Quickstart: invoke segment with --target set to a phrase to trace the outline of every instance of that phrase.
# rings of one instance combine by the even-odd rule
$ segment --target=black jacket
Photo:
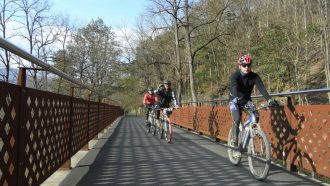
[[[258,74],[253,72],[249,72],[248,74],[243,76],[239,70],[235,71],[230,77],[229,82],[230,93],[229,97],[231,101],[232,99],[237,98],[235,97],[240,98],[239,102],[237,103],[240,105],[244,105],[247,101],[251,101],[251,94],[255,84],[256,86],[265,99],[267,100],[271,99],[271,98],[266,89],[261,79]]]
[[[158,89],[156,92],[156,93],[159,97],[158,98],[158,105],[162,108],[168,108],[170,107],[170,103],[173,102],[173,105],[178,105],[178,103],[174,93],[172,90],[167,91],[164,89]]]

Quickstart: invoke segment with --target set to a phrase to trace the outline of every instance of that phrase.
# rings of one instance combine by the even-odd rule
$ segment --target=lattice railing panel
[[[11,84],[0,82],[0,181],[0,185],[39,185],[62,166],[68,168],[68,161],[71,157],[72,153],[76,152],[82,147],[87,144],[90,139],[97,135],[102,126],[108,125],[123,113],[120,107],[110,106],[96,102],[90,102],[68,96],[16,86]],[[114,111],[111,109],[118,109]]]
[[[263,128],[271,144],[272,156],[277,159],[283,160],[287,165],[294,165],[317,173],[325,176],[330,177],[330,123],[330,105],[316,105],[312,106],[283,106],[275,110],[261,111],[260,116],[261,127]],[[232,118],[228,106],[202,106],[200,107],[183,107],[178,110],[175,110],[171,116],[171,120],[178,125],[201,132],[207,135],[215,136],[219,139],[227,141],[228,132],[232,123]],[[247,118],[243,115],[243,121]]]
[[[98,133],[98,126],[99,122],[98,109],[99,106],[97,102],[90,102],[90,106],[89,121],[89,136],[90,134],[89,138],[90,140],[95,137]]]
[[[42,182],[70,157],[69,150],[69,136],[70,114],[70,97],[31,89],[24,89],[26,90],[22,100],[23,106],[22,111],[24,116],[21,117],[23,126],[22,125],[20,132],[20,149],[19,158],[21,162],[19,174],[21,184],[37,185]]]
[[[12,85],[7,84],[0,82],[0,143],[0,185],[15,185],[17,180],[17,161],[18,139],[18,133],[17,129],[19,118],[19,98],[20,96],[19,91],[19,87]]]
[[[74,98],[73,101],[73,115],[72,136],[72,149],[73,153],[72,155],[79,151],[84,145],[88,143],[89,139],[88,128],[88,113],[89,115],[88,101],[87,101],[80,99]]]

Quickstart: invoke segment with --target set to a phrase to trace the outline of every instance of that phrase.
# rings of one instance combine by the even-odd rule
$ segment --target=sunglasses
[[[251,65],[252,64],[242,64],[241,66],[244,68],[249,67],[250,69]]]

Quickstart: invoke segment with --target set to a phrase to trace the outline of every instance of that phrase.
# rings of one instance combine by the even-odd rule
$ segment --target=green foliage
[[[119,102],[120,104],[125,110],[130,111],[135,111],[142,105],[143,95],[143,90],[141,90],[140,81],[138,78],[132,77],[125,77],[127,78],[122,78],[119,82],[119,90],[112,95],[111,98]]]

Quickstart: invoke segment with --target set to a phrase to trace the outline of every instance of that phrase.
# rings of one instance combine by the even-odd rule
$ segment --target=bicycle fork
[[[250,130],[248,128],[246,131],[245,126],[243,129],[242,127],[241,134],[241,138],[240,143],[242,144],[240,144],[242,147],[242,149],[245,149],[247,144],[249,143],[250,134]]]

